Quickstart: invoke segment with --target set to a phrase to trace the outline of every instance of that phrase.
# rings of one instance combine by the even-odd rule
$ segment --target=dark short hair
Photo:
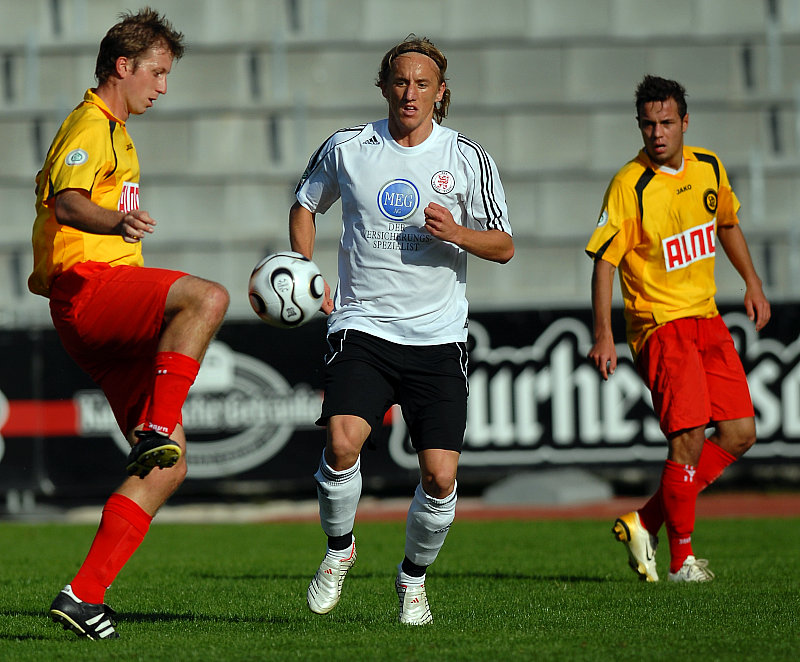
[[[149,48],[161,46],[170,52],[175,60],[180,59],[184,52],[183,34],[174,30],[170,22],[155,10],[146,6],[137,13],[125,12],[119,15],[120,21],[110,28],[101,42],[96,62],[95,77],[99,84],[104,84],[115,71],[117,58],[124,57],[132,59],[137,67],[138,60]]]
[[[436,63],[439,73],[439,79],[438,84],[446,83],[447,58],[427,37],[418,38],[413,32],[403,41],[391,48],[383,57],[375,84],[378,87],[382,88],[388,83],[394,62],[397,57],[405,53],[414,52],[422,54],[430,58]],[[450,89],[446,86],[442,99],[434,108],[434,118],[436,122],[441,124],[442,120],[447,116],[450,100]]]
[[[678,109],[678,114],[682,118],[687,114],[686,94],[686,90],[681,84],[676,81],[650,75],[646,75],[637,87],[635,96],[636,102],[637,118],[639,118],[645,104],[655,101],[665,101],[670,98],[674,99]]]

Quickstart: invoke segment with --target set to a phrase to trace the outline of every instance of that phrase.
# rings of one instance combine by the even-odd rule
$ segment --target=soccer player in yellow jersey
[[[118,424],[133,446],[126,465],[129,476],[106,502],[97,534],[86,558],[74,579],[57,595],[50,608],[52,618],[80,636],[92,639],[117,638],[112,610],[104,603],[105,591],[140,544],[157,510],[182,482],[186,474],[185,436],[181,423],[181,409],[206,350],[228,307],[228,294],[222,286],[181,272],[143,267],[141,241],[155,230],[156,222],[139,205],[139,163],[125,124],[132,114],[143,114],[167,88],[166,80],[174,60],[183,56],[183,35],[149,7],[135,14],[124,14],[101,41],[95,73],[98,83],[61,125],[37,178],[37,215],[33,230],[34,269],[29,279],[30,290],[49,299],[51,317],[65,349],[104,391]]]
[[[717,239],[745,283],[744,306],[757,331],[770,320],[770,306],[755,270],[737,216],[739,205],[720,159],[709,150],[683,145],[689,122],[684,89],[678,82],[647,75],[636,89],[637,121],[645,147],[614,176],[606,192],[601,215],[585,251],[594,261],[592,284],[594,343],[588,355],[605,381],[612,375],[618,362],[610,322],[614,272],[619,269],[628,340],[637,370],[651,391],[654,408],[669,447],[658,490],[642,508],[617,518],[612,531],[627,547],[629,564],[642,580],[658,581],[655,559],[658,530],[665,524],[670,550],[669,580],[679,582],[708,581],[714,577],[705,560],[695,558],[692,542],[697,494],[751,447],[756,439],[754,412],[744,371],[730,335],[715,305],[714,261]],[[713,431],[707,439],[704,430],[712,427]]]

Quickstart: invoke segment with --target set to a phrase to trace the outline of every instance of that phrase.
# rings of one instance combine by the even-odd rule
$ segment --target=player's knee
[[[745,454],[755,443],[757,439],[756,432],[755,423],[753,419],[737,421],[736,426],[726,428],[718,433],[718,437],[717,441],[720,446],[736,458],[738,458]]]
[[[177,281],[180,287],[179,294],[179,306],[184,309],[188,309],[208,320],[221,320],[225,313],[229,304],[229,295],[226,288],[218,283],[193,276],[189,276]]]
[[[436,499],[441,499],[445,498],[451,494],[455,488],[455,483],[456,477],[452,472],[444,470],[426,473],[421,479],[422,488],[427,495]]]
[[[756,436],[755,425],[752,428],[741,432],[737,437],[733,445],[732,454],[738,458],[745,454],[756,442]]]
[[[325,460],[328,465],[336,471],[344,471],[354,466],[358,460],[360,452],[360,445],[355,444],[346,439],[342,439],[337,443],[329,443],[325,452]]]
[[[230,300],[229,294],[226,288],[218,283],[208,282],[205,287],[199,298],[200,304],[202,308],[202,313],[208,319],[220,324],[228,308]]]
[[[354,416],[332,416],[327,423],[327,440],[325,452],[325,459],[329,466],[337,471],[344,471],[354,466],[358,459],[362,448],[370,432],[370,428],[364,419]]]

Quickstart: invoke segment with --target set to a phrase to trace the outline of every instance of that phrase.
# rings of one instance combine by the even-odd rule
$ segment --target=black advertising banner
[[[652,411],[649,394],[634,370],[624,338],[621,312],[615,311],[620,365],[610,381],[603,383],[585,359],[591,340],[591,321],[588,309],[475,313],[470,320],[470,390],[467,429],[459,473],[460,483],[478,485],[514,471],[554,466],[658,465],[665,457],[666,445]],[[210,349],[184,408],[183,417],[189,441],[189,477],[181,491],[182,496],[217,495],[313,494],[313,478],[324,441],[324,431],[315,426],[322,396],[322,358],[326,349],[324,320],[320,319],[294,330],[274,329],[258,321],[225,323]],[[122,482],[127,446],[101,393],[66,356],[53,330],[0,330],[0,490],[29,490],[43,495],[102,496]],[[795,305],[775,305],[770,325],[758,335],[739,307],[721,309],[735,340],[747,373],[756,412],[759,441],[746,456],[746,461],[782,462],[800,457],[800,308]],[[377,448],[362,453],[365,491],[416,484],[417,463],[399,410],[388,412]]]

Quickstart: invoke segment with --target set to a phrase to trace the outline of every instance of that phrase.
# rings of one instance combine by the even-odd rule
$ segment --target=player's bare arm
[[[611,309],[613,289],[613,280],[616,267],[608,262],[599,258],[595,259],[592,280],[592,300],[594,344],[587,355],[601,376],[605,380],[616,371],[617,357],[611,324]]]
[[[290,243],[292,250],[300,253],[308,258],[313,259],[316,231],[315,214],[302,206],[299,202],[295,202],[289,211],[289,229]],[[333,303],[330,293],[330,287],[326,279],[325,281],[324,296],[321,311],[326,315],[331,313],[333,309]]]
[[[749,319],[755,322],[755,330],[760,330],[767,324],[771,316],[770,304],[763,291],[762,282],[756,273],[746,241],[739,225],[717,227],[717,235],[730,261],[745,282],[745,288],[744,305]]]
[[[127,213],[103,208],[90,200],[88,192],[80,189],[69,189],[58,193],[55,197],[55,215],[58,222],[82,231],[94,234],[119,235],[128,243],[135,243],[139,241],[147,234],[154,232],[155,221],[145,210],[133,210]]]
[[[512,237],[503,231],[493,229],[482,231],[464,227],[456,223],[451,213],[447,208],[436,203],[430,202],[424,211],[426,223],[425,227],[431,235],[443,241],[447,241],[480,258],[504,264],[508,262],[514,255],[514,247]]]

